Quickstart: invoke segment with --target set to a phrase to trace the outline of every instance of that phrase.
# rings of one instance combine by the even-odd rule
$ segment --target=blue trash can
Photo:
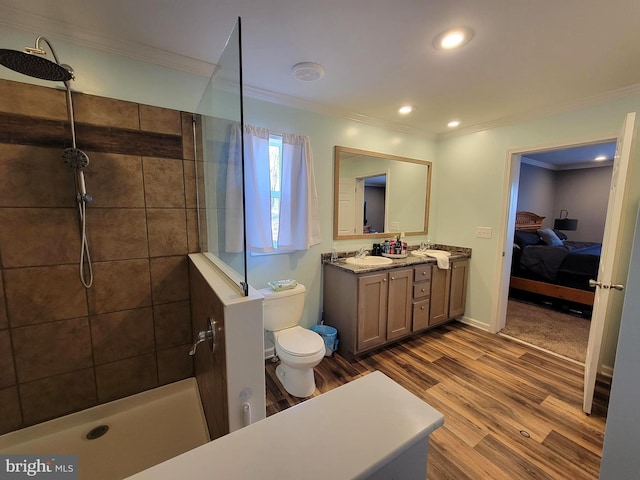
[[[325,356],[330,357],[337,349],[338,344],[337,333],[337,329],[333,327],[325,325],[313,325],[309,329],[319,334],[322,338],[325,344]]]

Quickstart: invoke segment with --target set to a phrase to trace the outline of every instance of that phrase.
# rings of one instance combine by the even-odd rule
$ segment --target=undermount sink
[[[393,263],[392,259],[384,257],[374,256],[366,256],[360,258],[352,257],[346,258],[346,263],[353,265],[362,266],[378,266],[387,265]]]
[[[416,256],[429,256],[433,254],[444,254],[451,257],[451,253],[447,251],[443,250],[440,250],[428,249],[426,250],[413,250],[411,253]]]

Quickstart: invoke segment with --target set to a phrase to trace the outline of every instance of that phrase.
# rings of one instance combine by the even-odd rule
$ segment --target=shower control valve
[[[215,352],[216,344],[216,327],[217,325],[215,319],[212,317],[208,317],[208,323],[209,329],[205,331],[200,331],[189,352],[190,357],[191,356],[195,355],[198,345],[206,341],[211,342],[211,353]]]

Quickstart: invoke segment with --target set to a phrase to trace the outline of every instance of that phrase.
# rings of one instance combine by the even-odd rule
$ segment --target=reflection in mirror
[[[431,170],[431,162],[423,161],[402,157],[336,146],[335,150],[334,179],[334,239],[383,237],[402,232],[406,235],[419,235],[428,233],[428,222]]]

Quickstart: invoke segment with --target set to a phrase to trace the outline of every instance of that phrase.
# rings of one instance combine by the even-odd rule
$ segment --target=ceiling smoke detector
[[[319,79],[323,76],[325,72],[324,68],[320,65],[316,63],[310,62],[302,62],[294,65],[291,69],[294,76],[298,79],[302,81],[315,81]]]

